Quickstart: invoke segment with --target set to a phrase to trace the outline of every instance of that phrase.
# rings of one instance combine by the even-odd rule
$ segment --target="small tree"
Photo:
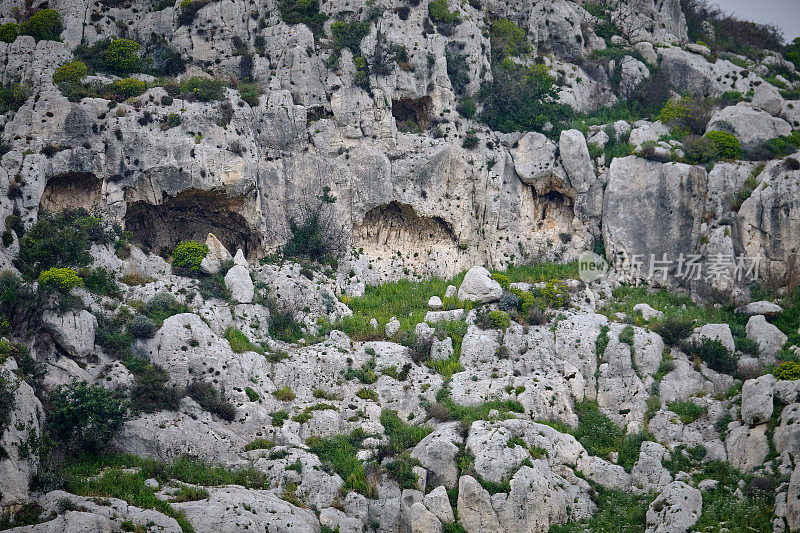
[[[78,61],[67,63],[57,68],[53,76],[53,82],[57,85],[62,86],[73,87],[79,85],[81,81],[88,73],[88,69],[85,63]]]
[[[42,272],[38,278],[38,283],[41,288],[55,290],[65,293],[69,293],[74,287],[83,287],[83,281],[78,275],[76,271],[71,268],[58,268],[54,267]]]
[[[91,386],[84,382],[73,382],[72,384],[59,386],[51,395],[52,411],[48,413],[47,420],[51,435],[60,442],[90,452],[103,451],[123,425],[127,410],[126,404],[112,392],[100,386]]]
[[[108,45],[103,56],[103,60],[108,71],[115,74],[124,75],[143,70],[147,62],[141,58],[139,54],[141,46],[138,42],[132,40],[119,38],[112,40]]]

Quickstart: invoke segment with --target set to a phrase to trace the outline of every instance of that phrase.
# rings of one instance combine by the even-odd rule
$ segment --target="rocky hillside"
[[[774,28],[735,20],[699,0],[385,1],[106,0],[101,2],[8,0],[0,4],[0,335],[0,528],[34,532],[219,531],[424,533],[800,531],[800,58],[800,40],[786,46]],[[579,255],[590,250],[602,269],[589,279]]]

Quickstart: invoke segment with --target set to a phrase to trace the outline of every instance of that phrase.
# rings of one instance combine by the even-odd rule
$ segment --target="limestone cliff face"
[[[0,159],[0,187],[10,192],[0,205],[0,216],[18,212],[26,225],[34,224],[39,210],[79,206],[102,211],[134,233],[134,241],[148,251],[213,232],[232,250],[241,248],[253,259],[281,246],[289,235],[288,221],[306,211],[327,188],[336,199],[328,216],[347,237],[353,253],[341,265],[345,272],[353,269],[368,283],[410,274],[450,275],[478,262],[494,267],[536,259],[568,260],[614,232],[619,222],[641,248],[651,248],[622,217],[603,216],[603,207],[617,207],[620,180],[606,170],[607,160],[589,158],[585,135],[577,130],[563,133],[557,143],[540,134],[502,134],[456,112],[460,97],[474,95],[484,81],[491,80],[491,44],[486,20],[507,17],[526,30],[529,43],[559,79],[561,100],[584,112],[624,99],[651,75],[647,65],[630,55],[619,63],[588,60],[608,44],[593,31],[598,21],[576,2],[495,2],[453,5],[462,22],[445,30],[432,27],[426,2],[414,6],[382,1],[373,5],[326,2],[320,7],[331,21],[347,17],[372,20],[359,48],[369,61],[388,46],[404,46],[408,56],[359,84],[351,50],[343,49],[336,69],[326,67],[332,54],[329,39],[316,39],[308,27],[283,23],[277,1],[257,5],[238,0],[209,1],[188,23],[181,18],[181,7],[168,5],[159,11],[145,1],[120,2],[111,7],[90,2],[59,0],[50,4],[61,13],[65,27],[61,43],[22,36],[10,44],[0,43],[2,82],[22,81],[33,91],[20,110],[2,116],[2,142],[11,149]],[[189,61],[185,76],[250,77],[267,89],[256,106],[245,103],[236,89],[226,89],[223,100],[207,103],[167,98],[161,82],[142,95],[117,104],[94,97],[71,102],[53,85],[52,74],[80,44],[123,35],[145,44],[157,38]],[[686,23],[678,1],[643,0],[620,5],[616,20],[630,33],[617,39],[655,67],[660,60],[676,90],[693,90],[700,86],[746,91],[763,82],[754,72],[743,73],[729,61],[710,62],[701,54],[679,48],[687,40]],[[753,220],[747,208],[733,248],[761,253],[764,248],[749,226],[769,234],[794,231],[776,218],[779,227],[765,228],[763,219]],[[671,213],[673,227],[696,226],[707,198],[702,193],[684,209]],[[649,181],[640,179],[626,185],[630,193],[622,210],[640,213]],[[466,85],[454,89],[447,68],[463,54]],[[779,267],[789,258],[792,246],[763,252]],[[698,249],[702,231],[681,234],[686,249]],[[8,19],[22,3],[4,2],[0,15]],[[655,171],[678,181],[683,170],[666,167]],[[173,112],[181,117],[179,126],[165,128],[162,121]],[[614,239],[605,243],[609,254],[629,247]],[[594,127],[589,141],[601,144],[605,129]],[[13,242],[2,256],[5,265],[15,255]],[[708,180],[699,166],[691,171],[697,182]],[[795,108],[779,103],[779,114]],[[751,202],[772,201],[761,195]],[[44,147],[60,149],[43,155]],[[667,185],[666,196],[678,193]],[[650,131],[643,122],[636,131]]]

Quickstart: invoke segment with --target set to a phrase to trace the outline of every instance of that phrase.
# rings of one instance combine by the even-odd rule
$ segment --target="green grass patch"
[[[630,495],[618,490],[609,490],[598,487],[598,496],[597,501],[598,509],[594,516],[588,520],[578,523],[551,526],[549,532],[554,533],[643,533],[646,522],[646,514],[649,504],[653,497],[649,495]]]
[[[381,413],[380,421],[384,428],[385,434],[389,437],[389,441],[384,450],[391,454],[397,454],[407,449],[415,446],[426,436],[432,431],[432,428],[427,426],[412,426],[405,423],[401,420],[395,411],[386,410]]]
[[[493,410],[497,410],[501,419],[511,418],[520,413],[524,413],[524,407],[518,401],[512,400],[495,400],[486,402],[479,406],[466,406],[457,404],[451,399],[448,385],[445,385],[437,394],[436,403],[430,406],[429,412],[434,411],[436,412],[441,411],[445,413],[450,420],[459,420],[463,425],[469,427],[475,420],[485,420],[489,418],[489,412]]]
[[[311,437],[306,442],[311,452],[317,455],[326,467],[340,476],[345,481],[344,486],[345,491],[355,491],[368,497],[373,497],[376,490],[367,483],[365,466],[356,456],[361,443],[367,436],[361,429],[357,429],[348,435],[337,435],[325,438],[317,437]]]
[[[700,418],[706,412],[705,408],[697,405],[690,401],[677,401],[673,402],[667,402],[667,408],[678,416],[683,424],[688,424],[693,422]]]
[[[251,343],[244,333],[237,329],[229,326],[224,333],[224,337],[229,343],[233,352],[238,353],[242,353],[247,351],[251,351],[259,353],[263,352],[263,350]]]

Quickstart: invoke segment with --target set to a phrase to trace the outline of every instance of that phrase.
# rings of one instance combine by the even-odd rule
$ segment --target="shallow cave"
[[[429,217],[419,216],[411,206],[394,202],[374,208],[365,215],[362,221],[353,228],[353,239],[356,248],[362,248],[381,257],[388,257],[399,253],[405,256],[421,254],[425,255],[432,250],[457,250],[457,239],[448,223],[439,217]]]
[[[249,257],[257,253],[260,247],[260,238],[240,213],[244,202],[244,198],[230,197],[219,191],[190,190],[166,199],[162,204],[156,205],[141,201],[129,203],[125,219],[125,229],[132,234],[131,241],[145,250],[157,253],[164,247],[174,247],[178,242],[189,239],[204,243],[208,233],[213,233],[233,255],[239,247]]]
[[[417,126],[423,128],[428,128],[431,123],[431,98],[426,96],[418,99],[400,99],[392,101],[392,114],[398,124],[405,123],[409,121],[413,122]]]
[[[40,201],[40,209],[48,212],[55,213],[72,208],[83,208],[90,212],[100,209],[104,204],[102,189],[102,180],[90,173],[71,173],[52,177],[47,181],[44,192]]]

